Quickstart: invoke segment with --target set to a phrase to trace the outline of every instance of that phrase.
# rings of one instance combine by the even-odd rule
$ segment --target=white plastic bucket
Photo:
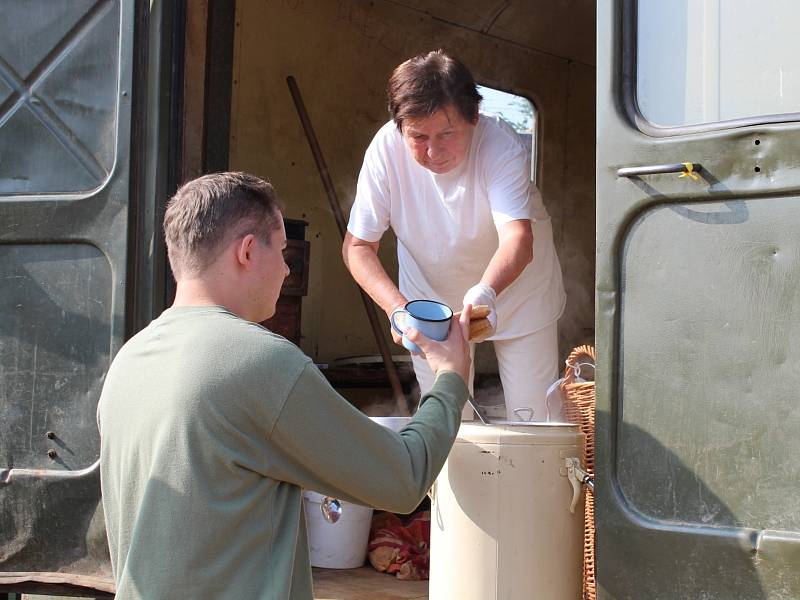
[[[356,568],[362,566],[366,559],[373,509],[341,500],[342,514],[337,523],[330,523],[324,519],[321,509],[322,502],[325,496],[313,491],[305,491],[303,495],[312,566],[336,569]],[[374,422],[395,431],[399,431],[410,421],[412,417],[370,417]]]
[[[304,501],[310,551],[311,566],[335,569],[345,569],[361,567],[365,563],[373,509],[341,500],[342,514],[337,523],[330,523],[324,519],[320,506],[325,496],[312,491],[304,491]]]

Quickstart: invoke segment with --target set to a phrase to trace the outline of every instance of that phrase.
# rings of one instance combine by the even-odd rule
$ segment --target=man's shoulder
[[[297,345],[284,337],[270,330],[261,324],[249,322],[245,324],[246,330],[246,335],[249,337],[261,347],[269,350],[269,352],[275,356],[280,356],[290,360],[305,362],[310,360]]]
[[[310,361],[309,357],[305,355],[299,347],[284,337],[270,330],[261,324],[237,318],[226,322],[225,327],[217,330],[216,334],[239,349],[243,355],[249,353],[261,358],[284,363],[304,364]]]
[[[233,348],[241,359],[249,355],[301,362],[309,360],[295,344],[258,323],[252,322],[239,317],[222,307],[211,307],[194,307],[182,309],[169,309],[126,343],[123,351],[149,347],[167,350],[167,348],[191,348],[197,355],[211,350],[215,355],[220,349]]]

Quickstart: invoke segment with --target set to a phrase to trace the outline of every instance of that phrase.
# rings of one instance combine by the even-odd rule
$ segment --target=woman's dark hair
[[[401,132],[404,119],[409,118],[427,117],[450,104],[454,105],[464,119],[471,123],[477,118],[479,105],[482,98],[478,91],[472,75],[466,66],[440,49],[416,56],[400,64],[393,72],[387,84],[388,107],[391,117]]]

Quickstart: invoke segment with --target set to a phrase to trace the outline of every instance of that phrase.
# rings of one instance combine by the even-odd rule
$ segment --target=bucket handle
[[[514,413],[520,421],[524,422],[528,422],[532,421],[535,411],[533,408],[527,407],[520,407],[522,408],[517,408],[513,410]],[[521,413],[528,413],[526,418],[523,417]]]

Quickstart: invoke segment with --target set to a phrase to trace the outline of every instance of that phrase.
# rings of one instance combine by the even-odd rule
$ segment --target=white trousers
[[[507,420],[529,420],[530,411],[517,409],[533,409],[533,421],[545,421],[547,417],[546,391],[558,377],[558,355],[557,322],[550,325],[534,333],[514,339],[493,341],[505,400]],[[426,360],[412,354],[412,360],[421,395],[430,390],[434,382],[434,375]],[[470,393],[474,398],[474,344],[470,344],[473,363],[468,384]],[[467,403],[462,414],[462,420],[472,420],[474,416],[471,407]]]

